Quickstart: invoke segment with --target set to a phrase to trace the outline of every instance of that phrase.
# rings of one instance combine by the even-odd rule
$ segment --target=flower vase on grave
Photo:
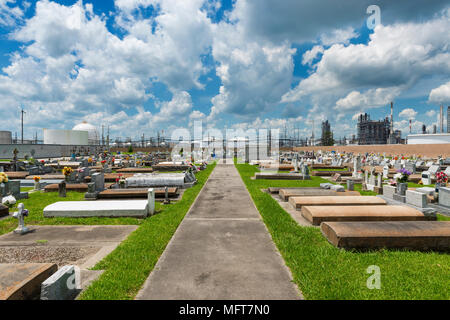
[[[38,181],[34,181],[34,190],[40,190],[40,182]]]

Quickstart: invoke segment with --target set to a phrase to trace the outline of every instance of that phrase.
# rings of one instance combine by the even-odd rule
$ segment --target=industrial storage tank
[[[12,144],[12,132],[8,131],[0,131],[0,144]]]
[[[70,145],[88,145],[88,132],[84,131],[66,130],[60,130],[44,129],[44,144]]]
[[[88,132],[88,135],[89,145],[99,145],[100,143],[100,139],[99,134],[97,130],[94,126],[90,124],[85,121],[82,122],[82,123],[75,126],[72,130],[77,131],[84,131]]]

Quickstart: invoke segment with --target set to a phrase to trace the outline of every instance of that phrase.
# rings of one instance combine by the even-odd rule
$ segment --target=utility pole
[[[24,141],[24,137],[23,124],[23,117],[24,113],[26,113],[22,107],[21,114],[21,128],[22,138],[21,142],[23,145]]]

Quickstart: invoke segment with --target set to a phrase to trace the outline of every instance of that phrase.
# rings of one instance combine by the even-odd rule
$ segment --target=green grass
[[[196,175],[198,182],[195,186],[185,191],[181,200],[174,204],[162,206],[159,213],[145,220],[135,232],[134,232],[111,253],[94,267],[95,270],[106,270],[81,296],[80,299],[85,300],[122,300],[134,298],[154,267],[185,215],[193,203],[216,164],[210,164],[206,170],[200,172]]]
[[[25,208],[29,210],[29,216],[25,218],[25,224],[28,225],[138,225],[142,223],[143,219],[131,218],[108,218],[104,217],[84,218],[66,218],[62,217],[58,218],[44,218],[43,213],[43,209],[50,204],[60,201],[82,201],[84,198],[84,193],[74,192],[67,192],[67,198],[60,198],[56,192],[46,193],[37,192],[33,193],[29,193],[29,199],[19,200],[14,208],[10,209],[10,212],[16,211],[17,205],[24,202]],[[18,223],[17,219],[11,217],[0,221],[0,235],[10,232],[16,228]],[[156,205],[159,206],[158,202]]]
[[[237,163],[237,167],[275,243],[292,273],[294,281],[307,299],[450,299],[450,255],[441,253],[392,250],[379,250],[366,252],[348,251],[338,249],[329,244],[318,228],[299,226],[279,205],[270,195],[260,190],[264,187],[314,186],[321,182],[317,179],[303,182],[251,180],[257,169],[251,166]],[[370,274],[366,273],[367,268],[372,265],[378,265],[381,270],[381,290],[371,290],[367,288],[366,282]]]

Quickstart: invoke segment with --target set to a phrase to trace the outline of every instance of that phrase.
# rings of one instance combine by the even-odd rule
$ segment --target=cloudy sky
[[[25,137],[31,137],[36,131],[42,139],[42,128],[67,129],[84,120],[98,126],[111,126],[112,136],[133,137],[154,135],[160,129],[167,135],[176,128],[191,126],[197,119],[215,128],[300,128],[300,136],[310,136],[313,119],[319,135],[319,122],[328,118],[337,137],[354,135],[357,115],[367,111],[373,120],[388,116],[390,100],[395,102],[395,128],[409,133],[409,119],[413,122],[413,132],[419,132],[423,123],[429,126],[436,124],[440,104],[450,105],[450,6],[447,0],[406,0],[402,1],[376,0],[321,0],[120,0],[76,1],[72,0],[40,1],[0,0],[0,99],[1,129],[20,133],[20,108],[25,107]],[[374,12],[366,13],[369,5],[379,5],[381,21],[375,28],[370,28]]]

